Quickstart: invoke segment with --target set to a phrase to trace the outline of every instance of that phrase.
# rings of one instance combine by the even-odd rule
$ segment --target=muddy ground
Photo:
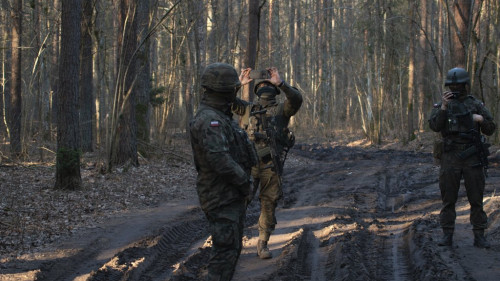
[[[291,151],[285,165],[284,196],[277,210],[277,228],[269,243],[274,258],[261,261],[256,255],[256,243],[258,235],[256,224],[259,212],[258,199],[249,206],[244,237],[244,246],[233,280],[482,280],[500,280],[500,198],[497,194],[500,189],[499,159],[492,154],[484,201],[489,218],[488,238],[492,245],[490,250],[474,248],[467,199],[462,185],[458,204],[456,233],[453,247],[438,247],[435,242],[442,236],[437,216],[441,207],[438,184],[438,170],[430,152],[426,150],[327,144],[297,144]],[[115,214],[99,224],[61,237],[27,254],[11,256],[5,254],[0,267],[0,280],[84,280],[95,281],[130,280],[153,281],[176,280],[202,280],[206,270],[210,241],[204,216],[199,208],[193,185],[180,187],[192,190],[187,195],[170,198],[132,212]]]

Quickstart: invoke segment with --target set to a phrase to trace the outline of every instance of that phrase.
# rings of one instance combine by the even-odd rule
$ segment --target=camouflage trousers
[[[241,200],[206,213],[209,224],[209,230],[212,237],[212,247],[208,267],[208,271],[207,280],[212,281],[218,281],[231,280],[242,248],[242,240],[246,208],[244,200]]]
[[[279,183],[278,176],[270,167],[272,166],[272,161],[266,162],[260,161],[259,165],[252,168],[252,175],[255,181],[260,184],[259,194],[259,198],[261,209],[258,225],[259,233],[259,240],[268,241],[270,236],[274,230],[277,223],[275,213],[278,201],[278,200],[282,198],[283,194],[282,188]]]
[[[479,158],[474,155],[462,161],[457,155],[457,151],[453,150],[454,151],[444,152],[441,159],[441,166],[439,178],[439,184],[443,206],[440,213],[440,221],[442,229],[453,229],[455,226],[456,212],[455,207],[458,197],[461,179],[463,178],[466,192],[470,207],[470,221],[474,230],[487,229],[487,216],[483,209],[483,195],[485,187],[485,177],[482,165],[478,167]]]

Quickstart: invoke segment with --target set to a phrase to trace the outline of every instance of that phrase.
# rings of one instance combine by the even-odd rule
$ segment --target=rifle
[[[473,165],[473,167],[480,167],[480,166],[484,168],[484,173],[485,177],[488,177],[487,170],[489,165],[487,155],[488,157],[489,153],[485,147],[487,147],[485,136],[480,133],[479,129],[472,129],[466,133],[459,133],[460,137],[465,138],[471,140],[473,145],[465,150],[457,154],[458,157],[463,160],[468,158],[473,155],[477,154],[479,157],[479,163]]]
[[[270,154],[272,162],[272,166],[271,168],[278,176],[278,182],[281,187],[282,183],[283,165],[280,156],[276,140],[277,138],[276,129],[269,125],[268,118],[265,114],[268,110],[264,109],[263,110],[251,112],[251,116],[260,115],[260,119],[262,123],[262,126],[266,134],[264,136],[258,133],[254,134],[256,138],[260,138],[265,140],[266,144],[270,147]]]

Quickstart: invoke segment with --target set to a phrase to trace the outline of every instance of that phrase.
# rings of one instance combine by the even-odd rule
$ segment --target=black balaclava
[[[259,98],[259,101],[258,99],[259,104],[265,107],[270,106],[277,104],[276,97],[279,93],[277,89],[274,87],[267,84],[262,85],[264,86],[258,88],[256,94]]]
[[[205,91],[202,96],[202,103],[206,104],[226,113],[226,114],[231,115],[231,108],[232,104],[236,98],[237,93],[240,88],[235,88],[234,92],[217,92],[207,88],[205,88]]]
[[[462,99],[466,98],[468,94],[466,86],[466,84],[462,83],[460,84],[452,84],[448,85],[449,89],[453,92],[459,92],[458,97],[458,99],[462,100]]]

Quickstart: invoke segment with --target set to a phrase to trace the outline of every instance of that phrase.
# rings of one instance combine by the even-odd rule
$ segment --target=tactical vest
[[[270,148],[267,142],[270,133],[275,136],[277,150],[277,154],[281,155],[284,151],[288,151],[294,144],[295,140],[293,133],[288,128],[288,120],[283,115],[283,104],[279,104],[275,106],[270,106],[265,108],[260,105],[252,105],[247,130],[250,140],[255,143],[259,160],[270,154]],[[267,128],[263,125],[266,124]]]
[[[453,101],[448,104],[447,117],[447,121],[445,129],[445,136],[451,138],[458,140],[463,140],[460,142],[467,142],[467,139],[471,138],[470,134],[475,127],[473,120],[473,114],[478,113],[473,100],[468,98],[463,102]]]

